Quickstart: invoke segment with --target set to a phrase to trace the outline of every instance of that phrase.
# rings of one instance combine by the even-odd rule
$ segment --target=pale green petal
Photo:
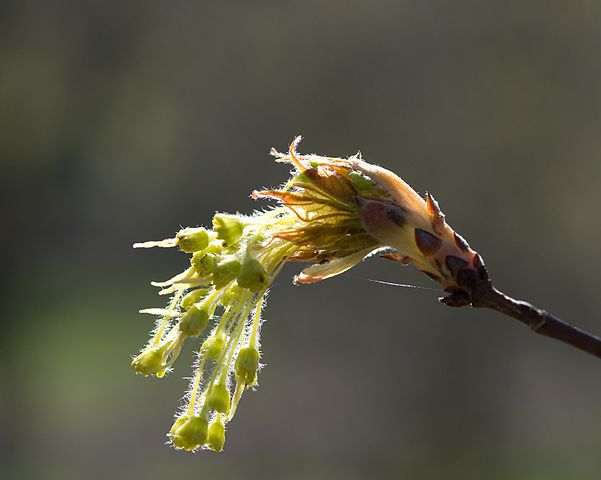
[[[195,272],[194,268],[191,267],[186,270],[166,281],[160,282],[154,282],[156,281],[151,282],[151,285],[157,287],[166,287],[177,283],[181,283],[186,282],[191,279]]]
[[[337,258],[322,264],[316,264],[306,268],[297,276],[295,277],[294,282],[298,284],[308,284],[317,282],[340,274],[350,269],[359,263],[374,250],[372,249],[367,249],[345,257]]]
[[[182,291],[191,288],[202,286],[207,286],[207,280],[203,278],[204,279],[195,278],[197,279],[184,280],[177,282],[175,282],[170,286],[159,291],[159,295],[167,295],[173,293],[177,291]]]
[[[180,313],[176,311],[171,311],[170,309],[162,308],[147,308],[149,309],[145,309],[139,310],[139,313],[145,314],[149,314],[154,315],[166,317],[176,317],[180,316]]]
[[[166,248],[171,248],[177,246],[177,238],[171,238],[158,241],[150,241],[138,243],[133,243],[133,248],[151,248],[155,247]]]

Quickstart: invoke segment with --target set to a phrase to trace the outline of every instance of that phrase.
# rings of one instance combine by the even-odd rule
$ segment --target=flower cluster
[[[170,370],[187,338],[200,340],[194,373],[183,409],[177,416],[168,436],[174,447],[190,451],[201,448],[222,451],[225,440],[225,425],[234,417],[240,398],[246,389],[256,386],[260,362],[260,332],[264,303],[269,287],[284,264],[290,261],[313,262],[295,278],[295,283],[313,283],[344,272],[375,252],[388,251],[381,256],[406,264],[411,263],[437,281],[448,291],[459,292],[484,268],[479,257],[447,224],[435,200],[427,194],[425,201],[407,184],[391,172],[363,161],[359,155],[346,159],[297,154],[298,136],[285,154],[271,151],[278,161],[290,163],[294,168],[291,179],[281,188],[252,193],[254,198],[271,198],[279,201],[279,206],[250,216],[218,213],[213,217],[212,228],[197,227],[181,229],[173,239],[134,244],[135,248],[176,247],[190,256],[190,267],[169,280],[152,284],[161,288],[160,294],[172,296],[167,308],[153,308],[140,311],[159,316],[148,343],[132,361],[132,368],[140,375],[162,377]]]
[[[260,366],[259,337],[263,304],[269,285],[293,249],[285,241],[272,241],[268,247],[264,244],[271,235],[270,219],[282,213],[273,211],[268,214],[251,217],[219,214],[214,216],[212,229],[198,228],[184,228],[173,239],[136,244],[135,247],[163,247],[176,246],[190,255],[190,267],[180,274],[165,282],[152,282],[161,289],[160,294],[173,295],[167,309],[147,309],[140,312],[160,315],[159,320],[148,344],[132,362],[133,369],[141,375],[162,377],[171,367],[180,352],[183,342],[190,338],[202,338],[197,360],[196,371],[187,396],[187,407],[177,418],[168,436],[176,448],[194,450],[204,446],[217,451],[223,449],[225,425],[233,416],[242,393],[257,383],[257,372]]]

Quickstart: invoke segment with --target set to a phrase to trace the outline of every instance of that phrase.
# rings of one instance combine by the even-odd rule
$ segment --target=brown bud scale
[[[416,228],[415,231],[415,240],[418,247],[423,254],[427,256],[430,256],[436,253],[440,248],[442,244],[442,240],[434,235],[422,229]]]
[[[448,268],[452,273],[454,277],[458,277],[457,276],[460,270],[464,269],[468,266],[468,262],[458,257],[454,256],[446,256],[446,264]]]
[[[442,234],[444,229],[445,223],[445,216],[442,212],[437,202],[431,194],[426,193],[426,202],[428,211],[430,215],[431,222],[434,232],[440,235]]]
[[[457,282],[460,286],[465,288],[469,291],[473,290],[477,283],[476,272],[471,269],[463,269],[458,272],[457,277]]]
[[[411,260],[408,256],[397,253],[386,253],[384,254],[380,254],[379,256],[384,259],[407,265],[409,264]]]
[[[457,246],[464,252],[468,252],[470,247],[467,241],[460,235],[458,233],[454,232],[454,239]]]
[[[489,275],[486,267],[481,256],[477,252],[472,261],[472,264],[477,273],[478,279],[482,281],[489,281]]]

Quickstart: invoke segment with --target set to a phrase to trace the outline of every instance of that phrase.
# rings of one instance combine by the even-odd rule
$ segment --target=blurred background
[[[300,151],[348,157],[360,149],[366,159],[399,173],[420,192],[433,191],[452,225],[483,255],[498,287],[594,332],[601,334],[599,280],[601,173],[601,3],[594,1],[311,1],[307,2],[5,1],[0,4],[0,210],[2,214],[2,332],[0,336],[0,472],[1,478],[86,479],[124,478],[431,479],[598,479],[601,475],[601,363],[595,358],[529,332],[519,323],[492,312],[447,308],[436,302],[439,292],[377,285],[365,278],[437,287],[419,272],[374,258],[342,276],[314,286],[294,287],[289,280],[301,266],[290,266],[273,289],[266,312],[260,389],[245,396],[229,429],[224,453],[181,454],[163,444],[191,372],[192,350],[185,350],[171,375],[161,380],[136,377],[128,363],[145,341],[153,319],[136,311],[164,305],[149,281],[167,278],[184,268],[186,257],[172,250],[133,251],[133,242],[170,237],[181,226],[207,224],[216,210],[249,212],[258,205],[247,197],[253,189],[283,183],[289,170],[267,156],[271,145],[283,150],[298,132],[306,136]]]

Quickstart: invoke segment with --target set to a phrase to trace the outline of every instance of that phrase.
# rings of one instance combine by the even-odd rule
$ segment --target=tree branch
[[[488,278],[483,278],[470,286],[469,293],[463,291],[454,293],[439,300],[449,306],[460,307],[470,305],[476,308],[489,308],[516,319],[528,326],[536,333],[561,341],[595,356],[601,359],[601,338],[591,334],[558,318],[546,311],[538,308],[527,302],[516,300],[501,292],[494,287]]]

